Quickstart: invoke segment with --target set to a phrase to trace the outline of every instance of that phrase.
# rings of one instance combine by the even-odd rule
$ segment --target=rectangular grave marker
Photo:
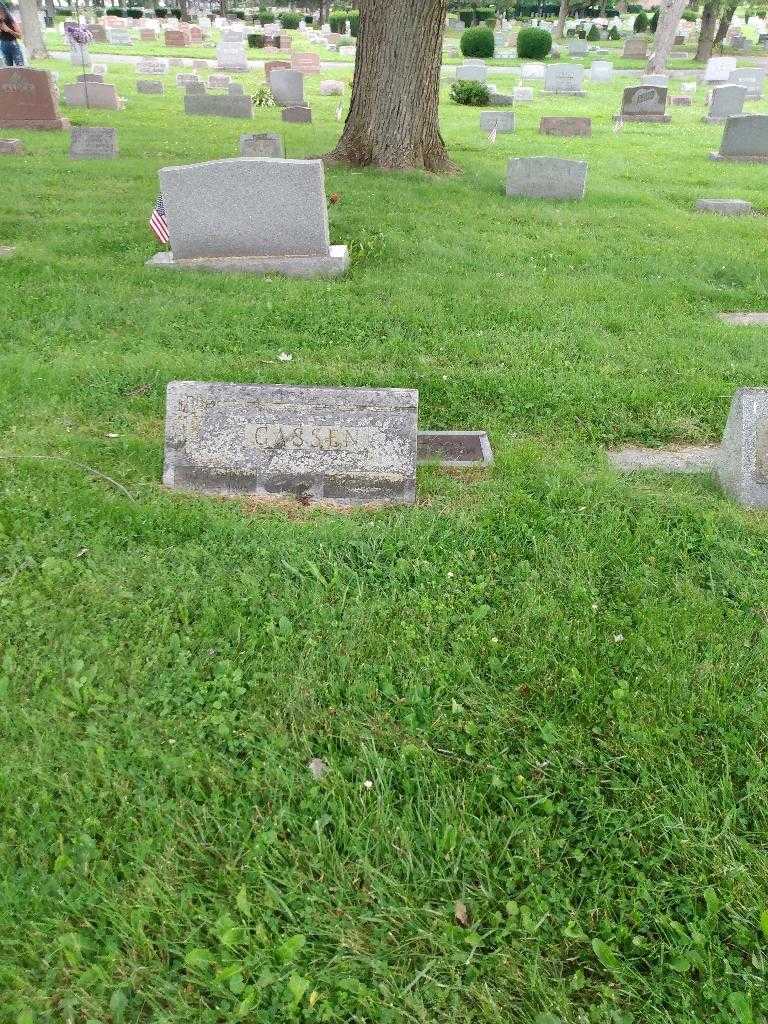
[[[0,128],[22,128],[32,130],[59,130],[70,127],[68,121],[60,117],[57,107],[56,93],[50,72],[26,67],[0,68]]]
[[[768,163],[768,115],[742,114],[727,117],[719,152],[710,154],[712,159],[751,163]]]
[[[71,129],[71,138],[69,154],[70,158],[75,160],[84,159],[113,159],[118,156],[117,139],[117,129],[110,127],[76,126]]]
[[[585,191],[587,168],[587,162],[550,157],[524,157],[509,159],[507,167],[506,196],[521,196],[546,199],[583,199]]]
[[[768,388],[742,388],[737,391],[733,398],[725,429],[717,464],[717,473],[722,489],[742,505],[755,508],[768,508]]]

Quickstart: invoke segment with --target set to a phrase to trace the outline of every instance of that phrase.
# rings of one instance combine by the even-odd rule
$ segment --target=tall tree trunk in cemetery
[[[555,28],[554,37],[557,39],[563,39],[565,34],[565,25],[569,10],[569,0],[560,0],[560,5],[557,23]]]
[[[666,68],[683,11],[687,4],[687,0],[664,0],[660,7],[659,19],[654,41],[655,49],[648,62],[647,69],[649,73],[663,73]]]
[[[24,46],[28,57],[32,59],[48,59],[48,53],[43,37],[36,0],[19,0],[19,8]]]
[[[436,173],[453,170],[439,129],[438,110],[443,31],[447,9],[447,0],[361,0],[359,29],[350,108],[340,141],[326,159],[356,166],[373,166],[392,170],[422,168]]]
[[[701,25],[699,39],[695,56],[695,61],[706,61],[711,57],[718,15],[720,8],[720,0],[706,0],[701,17]]]
[[[731,24],[731,21],[737,8],[736,6],[729,6],[724,12],[715,36],[714,44],[719,45],[724,41]]]

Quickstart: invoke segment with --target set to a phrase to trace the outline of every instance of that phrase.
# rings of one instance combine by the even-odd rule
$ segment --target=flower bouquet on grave
[[[93,41],[93,35],[85,26],[69,24],[65,28],[65,33],[71,45],[78,45],[81,59],[83,74],[83,82],[86,104],[86,108],[89,108],[88,85],[86,77],[87,72],[86,59],[87,52],[86,49],[89,43]]]

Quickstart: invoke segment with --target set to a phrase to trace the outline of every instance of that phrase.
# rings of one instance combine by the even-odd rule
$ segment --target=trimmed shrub
[[[293,12],[286,12],[279,15],[279,22],[282,28],[286,30],[291,29],[298,29],[301,19],[300,15]]]
[[[635,33],[639,33],[646,32],[649,27],[649,20],[645,11],[641,11],[637,15],[634,22],[633,29]]]
[[[682,20],[689,22],[695,23],[698,19],[698,12],[686,9],[682,14]],[[758,12],[760,17],[765,17],[765,12]],[[745,16],[745,23],[747,20]]]
[[[305,24],[310,25],[312,25],[314,21],[314,16],[310,14],[304,16],[304,20]]]
[[[171,8],[171,15],[180,20],[182,16],[182,12],[180,8]]]
[[[593,24],[590,28],[588,33],[586,37],[588,41],[594,42],[600,40],[600,31],[597,25]]]
[[[119,7],[115,7],[114,6],[106,8],[106,15],[111,16],[121,17],[125,15],[125,12]]]
[[[474,19],[474,12],[470,10],[458,11],[459,18],[465,26],[465,28],[469,28],[473,23]]]
[[[517,42],[517,54],[520,59],[542,59],[550,53],[552,46],[552,37],[548,31],[536,28],[527,28],[519,32]]]
[[[260,13],[258,16],[259,25],[264,26],[272,23],[273,19],[272,15],[269,13]]]
[[[350,28],[350,33],[353,38],[357,38],[359,29],[360,15],[358,10],[351,10],[348,17]]]
[[[155,8],[154,13],[156,18],[161,19],[167,18],[169,14],[167,8]]]
[[[143,17],[144,13],[142,9],[134,8],[129,8],[126,12],[127,17],[133,19],[139,19]]]
[[[232,16],[237,20],[245,21],[246,19],[245,10],[237,10],[232,12]]]
[[[608,33],[608,39],[612,41],[619,41],[621,37],[617,27],[613,25],[610,29]]]
[[[257,49],[264,48],[266,40],[264,34],[252,33],[247,34],[247,44],[250,49]]]
[[[649,27],[651,32],[655,33],[657,29],[659,18],[659,10],[656,10],[652,15],[649,22]]]
[[[475,81],[457,81],[452,84],[450,92],[451,99],[458,104],[474,106],[481,106],[488,105],[490,101],[490,93],[487,87],[484,83]]]
[[[482,58],[492,58],[494,53],[494,36],[492,31],[486,28],[477,27],[466,29],[462,34],[460,41],[460,50],[465,57]]]
[[[330,11],[328,18],[328,22],[333,33],[344,33],[346,30],[347,13],[342,11]]]

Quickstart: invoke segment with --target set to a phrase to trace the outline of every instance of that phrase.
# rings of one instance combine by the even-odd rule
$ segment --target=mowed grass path
[[[285,1021],[624,1024],[762,1021],[768,1010],[765,976],[768,893],[765,742],[768,687],[768,526],[764,515],[741,511],[704,478],[617,477],[605,466],[604,445],[717,440],[736,387],[766,384],[766,331],[723,326],[718,310],[766,309],[766,218],[718,219],[691,212],[697,196],[741,196],[765,210],[768,168],[709,162],[723,129],[700,124],[705,104],[672,110],[673,125],[611,128],[622,85],[589,88],[588,99],[542,97],[517,109],[518,130],[489,145],[475,111],[443,103],[443,132],[462,173],[452,178],[329,170],[332,240],[351,245],[352,270],[334,282],[160,273],[143,268],[156,246],[147,228],[160,166],[236,155],[240,131],[282,129],[278,110],[258,111],[253,123],[183,117],[181,91],[171,84],[164,98],[136,96],[132,70],[110,70],[129,104],[126,111],[68,111],[74,122],[119,126],[119,160],[70,163],[66,134],[23,134],[30,155],[4,159],[0,243],[19,247],[2,265],[0,595],[3,647],[0,676],[0,1023],[5,1024],[218,1024]],[[417,507],[350,514],[259,507],[163,492],[161,479],[165,382],[180,379],[419,388],[421,427],[488,429],[497,461],[486,475],[420,470]],[[575,204],[505,199],[502,180],[508,155],[549,153],[589,160],[587,199]],[[320,98],[312,81],[313,126],[284,126],[289,156],[325,153],[338,135],[334,97]],[[586,113],[595,119],[592,139],[540,138],[537,120],[545,113]],[[135,501],[69,463],[32,458],[53,455],[95,468],[127,486]],[[320,782],[306,768],[313,756],[330,766]]]

